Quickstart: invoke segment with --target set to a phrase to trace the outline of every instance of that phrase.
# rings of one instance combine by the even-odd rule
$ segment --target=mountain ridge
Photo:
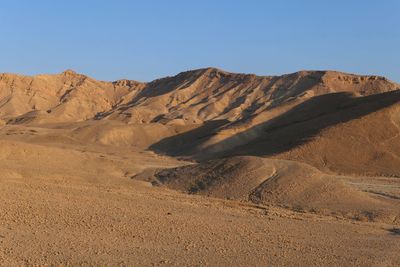
[[[123,79],[112,82],[98,81],[85,75],[69,70],[54,75],[22,76],[7,74],[0,74],[0,125],[21,125],[25,127],[67,127],[66,140],[78,140],[105,145],[133,147],[140,150],[149,149],[158,153],[198,160],[235,155],[251,155],[303,161],[326,172],[337,172],[375,175],[400,176],[398,153],[391,148],[398,147],[397,106],[399,100],[399,85],[381,76],[371,75],[363,76],[333,71],[301,71],[280,76],[259,76],[252,74],[236,74],[213,68],[204,68],[184,72],[145,83]],[[364,154],[358,157],[353,153],[344,153],[344,148],[355,144]],[[385,135],[377,131],[377,124],[388,130]],[[344,133],[358,142],[347,142]],[[354,166],[345,162],[352,160],[348,156],[355,157]],[[364,134],[357,138],[357,132]],[[366,163],[368,168],[362,168]]]

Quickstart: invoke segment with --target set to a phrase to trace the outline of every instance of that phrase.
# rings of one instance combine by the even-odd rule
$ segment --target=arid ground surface
[[[71,71],[55,75],[41,75],[33,77],[5,74],[0,76],[0,266],[80,265],[161,266],[283,266],[400,266],[400,101],[399,85],[379,76],[364,76],[328,71],[306,71],[280,76],[260,76],[230,73],[211,68],[185,72],[148,83],[125,80],[105,83]]]

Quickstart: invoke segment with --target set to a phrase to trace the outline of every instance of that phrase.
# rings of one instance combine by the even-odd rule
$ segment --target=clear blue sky
[[[0,0],[0,72],[12,72],[24,74],[55,73],[70,69],[104,80],[127,78],[145,81],[190,69],[212,66],[235,72],[255,73],[261,75],[283,74],[303,69],[331,69],[363,74],[380,74],[400,83],[400,0],[302,0],[283,1],[251,0],[144,0],[140,1],[108,0]]]

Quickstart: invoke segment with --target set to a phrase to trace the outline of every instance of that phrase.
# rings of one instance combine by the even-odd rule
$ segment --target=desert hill
[[[331,94],[315,97],[278,116],[256,123],[246,122],[219,128],[212,132],[205,133],[199,129],[165,139],[153,145],[155,149],[168,152],[173,155],[187,156],[192,155],[199,160],[232,155],[247,155],[264,156],[295,160],[306,162],[327,172],[362,175],[393,176],[400,177],[400,156],[399,152],[400,136],[399,120],[398,116],[400,95],[399,90],[365,97],[355,97],[342,93]],[[197,136],[194,142],[190,136]]]
[[[314,96],[336,92],[351,92],[357,95],[367,95],[395,90],[396,85],[382,77],[372,76],[358,76],[341,73],[325,71],[303,71],[287,75],[265,77],[246,74],[235,74],[211,68],[185,72],[173,77],[168,77],[151,82],[127,104],[118,106],[105,115],[112,119],[117,119],[129,122],[140,123],[158,122],[180,124],[201,123],[212,120],[227,120],[232,122],[248,118],[280,105],[290,102],[299,102]]]
[[[373,197],[366,193],[355,189],[346,184],[338,177],[324,174],[309,165],[292,161],[271,159],[256,157],[242,156],[208,161],[198,164],[159,170],[152,173],[146,172],[133,178],[149,180],[156,184],[163,185],[173,189],[193,194],[198,194],[221,198],[252,202],[258,204],[273,204],[291,208],[300,211],[311,211],[316,213],[346,217],[359,220],[383,221],[397,224],[400,217],[399,200]]]
[[[279,76],[259,76],[247,74],[235,74],[212,68],[184,72],[172,77],[168,77],[145,83],[128,80],[109,82],[97,81],[89,77],[69,70],[57,75],[39,75],[34,77],[6,74],[0,75],[0,118],[4,121],[10,120],[10,123],[36,122],[36,123],[81,121],[91,119],[112,119],[132,123],[148,123],[155,122],[179,124],[195,124],[213,120],[227,120],[232,122],[247,118],[284,104],[295,104],[314,96],[337,92],[350,92],[356,95],[367,95],[395,90],[397,85],[380,76],[361,76],[329,71],[305,71]]]
[[[327,172],[362,175],[400,176],[398,147],[400,143],[397,113],[399,96],[398,85],[381,76],[362,76],[331,71],[303,71],[280,76],[261,76],[231,73],[212,68],[181,72],[177,76],[163,78],[147,83],[125,80],[110,82],[97,81],[84,75],[69,70],[57,75],[40,75],[33,77],[5,74],[0,75],[0,118],[2,124],[34,126],[48,128],[64,128],[63,136],[80,142],[119,146],[129,146],[138,150],[150,149],[160,153],[200,160],[232,155],[251,155],[300,160]]]
[[[139,150],[150,149],[158,153],[200,160],[232,155],[255,155],[297,160],[308,163],[326,172],[362,175],[400,176],[400,157],[396,148],[400,146],[397,105],[399,100],[399,85],[379,76],[363,76],[331,71],[303,71],[280,76],[258,76],[250,74],[235,74],[212,68],[181,72],[177,76],[163,78],[147,83],[125,80],[110,82],[97,81],[84,75],[69,70],[57,75],[39,75],[34,77],[6,74],[0,75],[0,119],[3,124],[33,126],[56,130],[61,127],[65,130],[62,135],[67,139],[104,145],[127,146]]]
[[[85,120],[93,118],[97,113],[108,110],[121,101],[123,96],[133,94],[142,88],[143,84],[133,81],[122,80],[113,83],[98,81],[84,75],[75,73],[74,71],[68,70],[64,72],[56,75],[40,75],[32,77],[10,74],[0,74],[0,118],[4,121],[12,120],[9,123],[20,123],[29,122],[35,119],[38,123],[45,122],[72,122]]]
[[[398,112],[398,103],[400,99],[399,86],[383,77],[377,76],[363,76],[331,71],[302,71],[280,76],[258,76],[250,74],[235,74],[212,68],[206,68],[179,73],[175,76],[162,78],[148,83],[142,83],[131,80],[121,80],[113,82],[102,82],[69,70],[57,75],[40,75],[32,77],[10,74],[0,74],[0,116],[7,139],[15,139],[14,127],[20,125],[22,133],[34,127],[37,134],[25,135],[33,142],[49,141],[121,147],[129,147],[135,151],[153,150],[158,153],[198,160],[212,159],[236,155],[249,155],[294,160],[307,163],[327,173],[337,174],[383,176],[400,176],[400,138]]]

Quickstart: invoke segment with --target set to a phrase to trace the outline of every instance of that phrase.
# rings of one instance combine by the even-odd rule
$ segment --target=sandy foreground
[[[354,222],[307,214],[295,213],[276,208],[259,207],[200,197],[190,196],[155,188],[135,182],[119,186],[102,186],[91,184],[72,184],[26,179],[8,179],[1,182],[0,259],[3,265],[115,265],[225,265],[246,266],[256,264],[281,265],[332,265],[395,266],[400,264],[399,252],[400,246],[399,235],[392,231],[389,226],[381,224]]]
[[[149,266],[215,265],[233,266],[265,265],[318,266],[325,265],[356,266],[400,266],[400,235],[392,226],[379,223],[367,223],[303,213],[298,213],[275,207],[266,207],[184,194],[132,180],[119,180],[112,184],[77,180],[69,181],[60,179],[19,177],[8,172],[7,178],[2,177],[0,185],[0,260],[2,266],[29,265],[134,265]]]

